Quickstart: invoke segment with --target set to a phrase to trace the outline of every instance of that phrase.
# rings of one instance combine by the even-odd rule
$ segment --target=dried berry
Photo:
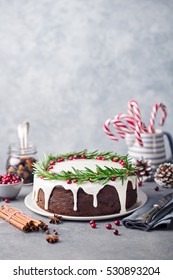
[[[23,157],[15,158],[15,162],[13,156],[9,156],[8,161],[7,159],[6,169],[8,174],[12,173],[22,178],[23,178],[23,182],[24,184],[28,184],[33,183],[33,163],[37,162],[36,161],[36,159],[32,157]]]

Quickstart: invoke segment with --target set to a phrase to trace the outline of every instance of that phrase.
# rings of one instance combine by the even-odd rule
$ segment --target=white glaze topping
[[[50,196],[55,186],[62,186],[67,190],[71,190],[73,194],[74,204],[73,208],[75,212],[77,209],[77,194],[79,187],[83,189],[84,192],[88,194],[93,195],[93,206],[97,208],[97,196],[99,192],[105,185],[97,183],[87,182],[83,183],[79,186],[75,183],[69,184],[65,181],[55,180],[46,180],[39,178],[41,177],[34,176],[33,193],[33,199],[38,202],[38,193],[40,188],[43,190],[45,198],[45,203],[44,207],[47,211]],[[53,167],[50,172],[57,173],[62,170],[67,171],[72,171],[72,167],[78,169],[83,170],[87,167],[93,170],[96,170],[96,164],[102,168],[105,166],[117,168],[122,169],[123,167],[119,163],[115,163],[111,161],[102,161],[90,159],[77,159],[72,161],[67,161],[56,163]],[[130,176],[126,181],[125,179],[122,186],[122,180],[117,178],[116,181],[109,181],[106,185],[114,186],[117,191],[119,198],[121,209],[120,213],[124,213],[126,210],[125,206],[126,204],[126,194],[128,181],[132,182],[133,189],[137,189],[137,180],[136,176]]]

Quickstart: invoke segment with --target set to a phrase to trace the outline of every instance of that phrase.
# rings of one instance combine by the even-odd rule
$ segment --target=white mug
[[[154,133],[143,133],[141,134],[141,138],[144,146],[140,146],[136,140],[135,135],[133,134],[127,134],[126,137],[126,143],[128,147],[128,153],[131,158],[135,160],[141,160],[142,157],[145,160],[149,161],[151,166],[156,167],[161,164],[169,160],[166,156],[166,152],[164,140],[164,136],[166,136],[168,140],[171,152],[171,159],[173,156],[173,140],[171,134],[167,132],[159,130],[155,130],[157,131]]]

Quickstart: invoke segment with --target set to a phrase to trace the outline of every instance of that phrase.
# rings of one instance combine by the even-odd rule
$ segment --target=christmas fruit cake
[[[100,153],[96,151],[90,153],[85,150],[81,152],[65,154],[56,156],[50,155],[44,160],[34,163],[34,171],[33,198],[39,207],[49,212],[69,216],[92,216],[109,215],[119,213],[124,213],[137,202],[138,192],[137,178],[135,174],[136,169],[129,160],[127,156],[120,156],[112,152],[106,152]]]

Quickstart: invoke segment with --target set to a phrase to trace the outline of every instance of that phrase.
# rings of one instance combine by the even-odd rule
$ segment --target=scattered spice
[[[59,224],[61,221],[62,216],[60,216],[56,214],[54,214],[54,216],[50,218],[50,219],[49,223],[54,224]]]
[[[155,191],[159,191],[159,187],[157,185],[154,189]]]
[[[56,235],[57,236],[53,235],[50,235],[46,237],[46,241],[49,243],[55,243],[59,241],[59,237]]]

